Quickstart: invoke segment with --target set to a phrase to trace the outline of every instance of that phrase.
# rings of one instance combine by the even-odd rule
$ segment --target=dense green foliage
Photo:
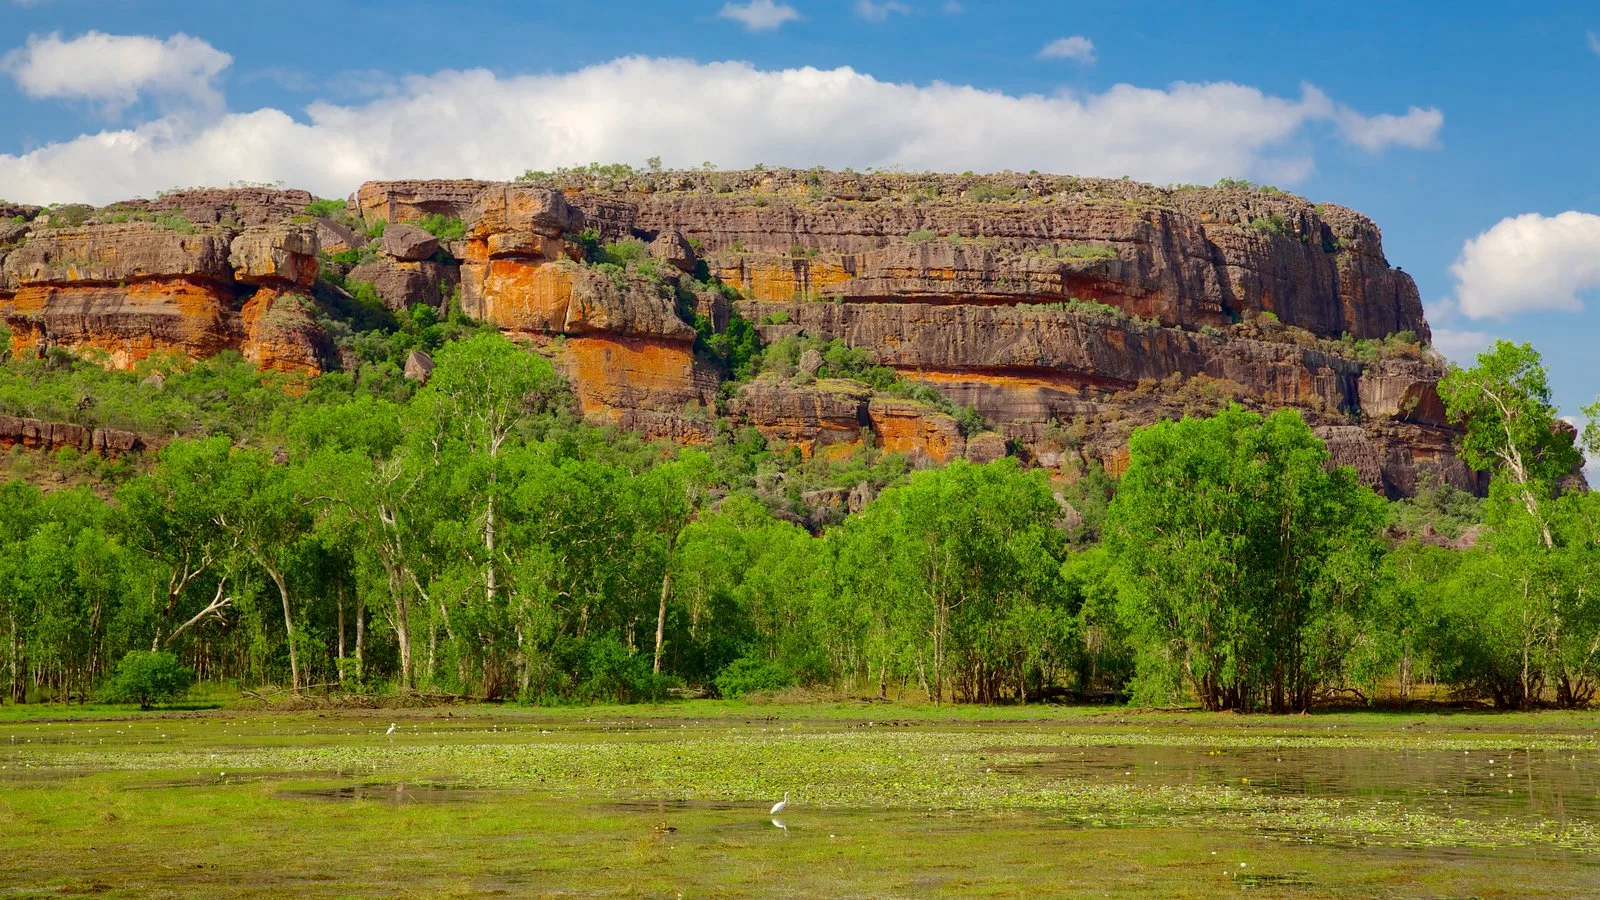
[[[102,698],[111,702],[137,703],[141,709],[150,710],[155,703],[179,697],[191,687],[194,681],[194,673],[182,665],[174,654],[167,652],[131,651],[119,662]]]
[[[1328,453],[1297,414],[1282,410],[1266,419],[1235,407],[1208,419],[1156,424],[1133,436],[1130,465],[1111,508],[1106,544],[1122,582],[1121,613],[1141,651],[1134,695],[1164,702],[1181,693],[1183,682],[1206,708],[1305,710],[1320,686],[1345,683],[1341,669],[1353,644],[1362,642],[1366,603],[1375,584],[1371,577],[1382,552],[1377,538],[1383,503],[1347,469],[1327,470]]]
[[[1347,470],[1329,471],[1327,451],[1293,411],[1262,417],[1238,408],[1136,431],[1120,483],[1092,465],[1065,484],[1011,461],[910,472],[904,459],[867,450],[837,461],[769,449],[757,431],[719,424],[715,441],[700,450],[653,444],[577,420],[564,382],[544,358],[465,321],[443,322],[420,306],[385,328],[349,333],[361,369],[297,382],[259,373],[231,354],[193,365],[158,359],[125,374],[59,355],[0,365],[0,403],[41,416],[184,434],[143,465],[62,459],[116,491],[41,490],[17,481],[0,487],[0,626],[8,697],[82,698],[116,689],[117,661],[168,652],[203,679],[378,691],[412,688],[522,701],[642,701],[684,686],[736,696],[800,685],[850,686],[886,695],[994,702],[1077,695],[1248,710],[1301,710],[1334,696],[1409,695],[1428,683],[1507,706],[1589,704],[1600,685],[1600,501],[1562,486],[1575,458],[1554,425],[1536,354],[1504,344],[1444,384],[1451,415],[1470,416],[1465,449],[1495,473],[1487,501],[1439,484],[1388,507]],[[763,348],[752,337],[723,358],[765,375],[798,379],[801,356],[816,351],[819,377],[852,378],[892,392],[904,383],[845,345],[792,337]],[[882,490],[855,515],[827,514],[806,493],[820,488]],[[411,346],[433,351],[437,366],[424,388],[400,378],[396,365]]]

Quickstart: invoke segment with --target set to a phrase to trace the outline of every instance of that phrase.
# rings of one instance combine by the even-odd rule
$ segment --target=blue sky
[[[1531,4],[1406,2],[1064,3],[820,0],[571,3],[167,2],[123,0],[0,0],[0,196],[31,201],[121,198],[187,183],[278,180],[337,196],[367,177],[474,175],[505,178],[530,167],[663,155],[668,165],[812,164],[985,170],[1006,167],[1177,182],[1244,176],[1359,209],[1383,227],[1388,258],[1416,277],[1443,348],[1463,359],[1490,336],[1532,341],[1546,354],[1563,411],[1574,415],[1600,391],[1600,182],[1597,173],[1600,5],[1572,2]]]

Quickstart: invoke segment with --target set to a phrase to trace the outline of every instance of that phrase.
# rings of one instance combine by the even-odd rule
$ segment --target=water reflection
[[[1476,818],[1527,816],[1560,822],[1600,820],[1600,754],[1567,750],[1486,750],[1482,751],[1339,748],[1295,748],[1207,749],[1200,747],[1106,747],[1098,748],[1038,748],[1039,758],[997,768],[1013,775],[1080,778],[1131,784],[1226,786],[1275,794],[1394,800],[1437,813]]]

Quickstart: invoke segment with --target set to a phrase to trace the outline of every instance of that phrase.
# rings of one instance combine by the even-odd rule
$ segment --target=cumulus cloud
[[[884,22],[893,14],[907,14],[911,12],[910,7],[894,0],[879,3],[872,0],[858,0],[854,7],[854,11],[857,16],[868,21],[878,23]]]
[[[734,20],[739,22],[752,32],[776,30],[788,22],[802,18],[795,8],[785,3],[776,3],[771,0],[751,0],[745,4],[725,3],[718,14],[720,17]]]
[[[1435,327],[1432,331],[1432,343],[1434,348],[1456,363],[1462,365],[1470,365],[1479,353],[1490,345],[1494,339],[1487,333],[1482,331]]]
[[[1297,98],[1273,96],[1247,85],[1178,83],[1163,89],[1118,85],[1103,92],[1021,96],[951,84],[912,85],[882,81],[849,68],[762,70],[743,62],[712,63],[633,57],[566,73],[501,77],[485,70],[449,71],[398,80],[389,92],[343,105],[322,101],[309,106],[302,121],[274,108],[229,114],[192,123],[177,115],[132,128],[105,131],[0,158],[0,196],[23,202],[110,201],[181,185],[279,181],[340,197],[364,179],[410,177],[510,177],[526,169],[660,156],[669,164],[691,165],[708,158],[722,165],[885,166],[953,171],[1038,170],[1087,175],[1130,176],[1156,182],[1209,182],[1226,176],[1256,177],[1311,170],[1309,131],[1319,126],[1347,131],[1332,119],[1328,99],[1309,87]]]
[[[1037,55],[1039,59],[1067,59],[1089,64],[1096,62],[1095,44],[1089,38],[1079,35],[1058,38],[1041,49]]]
[[[1443,124],[1443,112],[1435,108],[1410,107],[1405,115],[1382,114],[1368,117],[1342,106],[1335,106],[1335,120],[1348,141],[1370,152],[1377,152],[1388,146],[1400,146],[1418,149],[1427,149],[1437,146],[1437,136]]]
[[[1600,54],[1600,35],[1597,35],[1593,30],[1589,30],[1586,34],[1587,42],[1589,49],[1596,54]]]
[[[1486,231],[1467,241],[1451,270],[1457,285],[1456,298],[1462,313],[1471,318],[1506,318],[1517,313],[1547,310],[1575,312],[1584,308],[1579,294],[1600,288],[1600,216],[1569,210],[1554,216],[1531,213],[1501,220]]]
[[[179,100],[220,109],[223,100],[213,83],[216,76],[232,63],[232,57],[198,38],[179,33],[163,41],[154,37],[113,35],[92,31],[65,41],[56,32],[43,37],[30,36],[24,45],[0,57],[0,70],[9,75],[26,95],[34,98],[90,101],[111,116],[148,95],[165,101]]]

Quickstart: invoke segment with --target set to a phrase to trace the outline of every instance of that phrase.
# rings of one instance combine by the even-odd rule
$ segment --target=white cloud
[[[956,0],[947,0],[942,7],[943,12],[954,15],[964,12],[964,6]]]
[[[1091,65],[1096,61],[1095,47],[1092,40],[1080,35],[1059,38],[1043,47],[1037,55],[1039,59],[1068,59]]]
[[[1435,326],[1432,330],[1432,345],[1449,359],[1461,365],[1471,365],[1479,352],[1488,347],[1493,340],[1490,335],[1482,331],[1462,330]]]
[[[387,93],[341,105],[323,101],[308,106],[303,122],[273,108],[190,121],[176,114],[137,127],[99,132],[16,155],[0,154],[0,195],[19,202],[111,201],[180,185],[281,181],[329,196],[343,196],[365,179],[411,177],[510,177],[526,169],[661,156],[668,164],[691,165],[708,158],[722,165],[885,166],[953,171],[1038,170],[1082,175],[1129,176],[1160,183],[1305,173],[1313,167],[1308,133],[1335,124],[1327,97],[1308,87],[1299,98],[1274,96],[1244,85],[1178,83],[1163,89],[1118,85],[1103,92],[1021,96],[940,82],[923,86],[885,82],[847,68],[762,70],[741,62],[712,63],[633,57],[566,73],[500,77],[485,70],[449,71],[398,80]]]
[[[1550,310],[1576,312],[1582,309],[1580,293],[1600,288],[1600,216],[1570,210],[1550,217],[1534,213],[1504,219],[1466,243],[1451,270],[1457,284],[1456,297],[1462,313],[1470,318],[1506,318],[1516,313]]]
[[[858,0],[854,7],[855,14],[859,17],[870,22],[880,23],[885,21],[893,14],[907,14],[911,12],[910,7],[895,0],[887,0],[878,4],[872,0]]]
[[[86,100],[97,105],[108,114],[115,114],[148,94],[166,101],[181,100],[220,110],[222,98],[213,84],[214,77],[232,63],[232,57],[198,38],[179,33],[163,41],[154,37],[113,35],[92,31],[66,41],[57,34],[29,37],[25,45],[0,57],[0,69],[10,76],[27,96],[44,99]]]
[[[1363,116],[1347,107],[1335,106],[1335,120],[1348,141],[1370,152],[1377,152],[1390,145],[1422,149],[1437,147],[1437,135],[1443,124],[1443,112],[1435,108],[1424,109],[1412,106],[1405,115],[1382,114],[1370,117]]]
[[[788,22],[802,18],[795,8],[785,3],[776,3],[771,0],[751,0],[745,4],[725,3],[718,14],[719,17],[731,19],[739,22],[752,32],[775,30]]]
[[[1589,49],[1596,54],[1600,54],[1600,35],[1597,35],[1593,30],[1589,30],[1586,34],[1587,42]]]

